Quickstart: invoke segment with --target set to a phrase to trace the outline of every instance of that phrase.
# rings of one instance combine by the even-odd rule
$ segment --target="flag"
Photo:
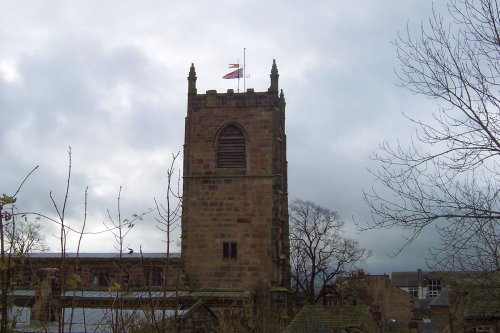
[[[238,64],[229,64],[229,68],[239,68],[240,65]]]
[[[243,77],[243,68],[240,68],[223,76],[223,79],[234,79]]]

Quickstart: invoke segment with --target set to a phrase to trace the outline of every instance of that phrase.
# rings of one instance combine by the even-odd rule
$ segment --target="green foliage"
[[[69,282],[68,283],[69,288],[74,289],[76,289],[81,283],[81,279],[80,275],[75,273],[76,274],[73,274]]]
[[[23,265],[26,263],[27,258],[27,254],[25,253],[17,253],[17,258],[18,256],[19,262],[22,266]]]
[[[2,261],[0,261],[0,271],[3,271],[8,269],[12,269],[15,265],[15,263],[11,260],[8,258],[4,258],[4,260]]]
[[[141,318],[135,317],[128,323],[127,327],[127,331],[131,333],[152,333],[157,331],[154,326],[153,326],[146,320]]]
[[[108,289],[109,292],[112,292],[121,291],[122,289],[120,284],[115,282],[111,285],[110,286]]]
[[[17,199],[15,197],[11,196],[9,196],[4,193],[2,197],[0,197],[0,205],[4,205],[13,204],[15,203]]]

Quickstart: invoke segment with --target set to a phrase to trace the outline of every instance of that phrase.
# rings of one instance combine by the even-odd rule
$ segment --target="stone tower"
[[[254,92],[253,88],[241,93],[235,93],[231,88],[225,94],[210,90],[203,94],[197,94],[195,66],[191,65],[188,80],[188,104],[185,131],[183,187],[182,254],[190,288],[199,289],[250,289],[258,285],[267,287],[271,290],[287,290],[290,284],[287,183],[286,140],[285,131],[285,101],[283,93],[278,90],[278,70],[273,60],[270,88],[265,92]]]

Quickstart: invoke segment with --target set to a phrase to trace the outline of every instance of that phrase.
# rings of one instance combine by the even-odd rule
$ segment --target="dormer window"
[[[245,152],[245,137],[241,129],[234,124],[229,124],[221,130],[218,138],[217,147],[217,168],[245,168],[246,161]]]

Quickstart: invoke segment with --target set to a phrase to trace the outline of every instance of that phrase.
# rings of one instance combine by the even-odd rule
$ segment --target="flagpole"
[[[244,54],[243,69],[244,87],[244,92],[246,92],[246,48],[244,48]]]

